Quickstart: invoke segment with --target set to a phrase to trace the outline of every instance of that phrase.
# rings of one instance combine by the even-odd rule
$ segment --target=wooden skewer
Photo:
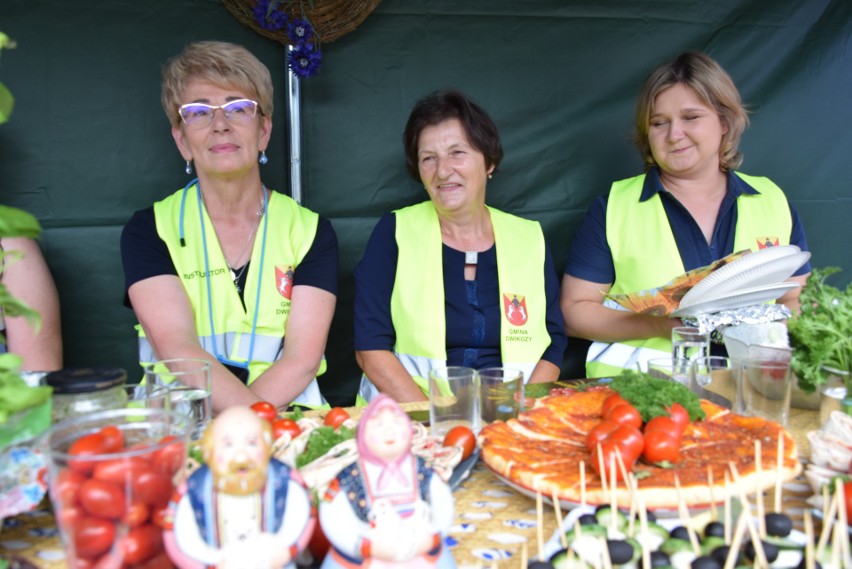
[[[600,478],[601,478],[602,491],[604,496],[608,495],[607,480],[601,444],[597,442],[597,453],[599,470],[601,474]]]
[[[821,488],[822,502],[822,508],[823,520],[828,520],[828,516],[830,501],[828,490],[828,484],[823,484]]]
[[[783,482],[782,477],[784,457],[784,436],[783,432],[780,432],[778,437],[776,467],[776,479],[774,499],[774,512],[779,513],[782,511],[782,490]]]
[[[628,529],[627,533],[628,537],[633,537],[635,532],[634,528],[635,526],[635,519],[638,514],[636,484],[635,478],[632,472],[627,474],[628,485],[630,492],[630,505],[628,517]]]
[[[603,569],[613,569],[612,561],[608,550],[607,541],[605,537],[601,536],[599,539],[601,550],[601,556],[603,565]]]
[[[641,495],[638,491],[638,483],[637,485],[636,497],[639,513],[640,527],[640,531],[644,536],[648,531],[648,526],[647,511],[645,507],[644,501]],[[642,568],[651,569],[650,551],[648,547],[642,546]]]
[[[545,559],[543,557],[544,551],[543,528],[543,515],[542,496],[541,492],[537,487],[536,492],[536,502],[537,524],[537,532],[538,558],[541,562]]]
[[[614,514],[617,510],[617,502],[616,498],[617,484],[615,460],[615,456],[610,454],[610,478],[611,482],[610,487],[611,492],[610,495],[610,501],[611,513]],[[616,521],[616,515],[610,515],[610,526],[613,531],[617,530]]]
[[[848,527],[848,522],[845,504],[846,504],[845,491],[844,485],[839,478],[835,478],[835,491],[838,497],[838,519],[839,533],[846,531]],[[850,552],[849,547],[849,540],[841,538],[839,542],[843,560],[848,560]]]
[[[821,558],[829,537],[831,529],[834,524],[834,518],[837,514],[838,501],[836,492],[830,499],[826,498],[827,494],[827,490],[824,486],[823,491],[824,500],[827,500],[829,505],[823,516],[823,526],[819,541],[817,545],[816,555],[817,559]]]
[[[765,515],[763,493],[760,488],[755,488],[755,495],[758,523],[758,528],[761,539],[766,539]],[[760,439],[754,439],[755,455],[756,479],[759,481],[763,479],[762,472],[762,452]]]
[[[717,512],[715,495],[714,486],[714,479],[711,465],[708,464],[707,469],[708,480],[708,484],[710,491],[710,511],[712,520],[718,521],[718,512]]]
[[[732,522],[731,517],[730,483],[727,471],[724,472],[724,473],[724,486],[725,490],[724,507],[724,533],[725,543],[731,543],[731,526]]]
[[[737,520],[736,529],[730,542],[730,548],[724,564],[723,569],[733,569],[737,559],[746,528],[746,516],[750,514],[744,509],[740,513],[740,515]]]
[[[677,495],[679,514],[687,531],[691,545],[696,556],[700,555],[700,545],[698,541],[697,536],[693,527],[688,509],[682,493],[682,489],[679,481],[679,477],[675,475],[674,479]]]
[[[751,516],[750,505],[736,467],[734,463],[730,461],[729,465],[734,479],[734,484],[738,491],[744,512],[749,513],[746,517],[746,526],[755,549],[756,557],[760,567],[767,567],[768,564],[763,546],[759,533],[755,527]]]
[[[586,483],[585,466],[585,462],[581,460],[580,465],[580,481],[581,487],[580,504],[583,509],[586,505]]]
[[[526,569],[528,565],[528,550],[527,543],[525,540],[522,544],[521,548],[520,565],[520,569]]]
[[[833,567],[848,567],[845,565],[841,565],[842,551],[841,543],[845,538],[842,534],[842,529],[840,524],[834,523],[832,530],[832,551],[831,562]]]
[[[561,506],[555,489],[552,494],[552,499],[556,521],[556,525],[558,533],[559,533],[560,543],[562,547],[567,549],[568,545],[567,540],[565,533],[562,529],[562,515]]]
[[[804,553],[805,559],[805,569],[815,569],[814,546],[814,531],[812,518],[809,509],[804,509],[804,526],[806,538]]]

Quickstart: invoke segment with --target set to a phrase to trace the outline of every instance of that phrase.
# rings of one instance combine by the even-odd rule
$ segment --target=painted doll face
[[[404,417],[390,409],[384,409],[372,416],[364,428],[364,443],[375,455],[384,460],[393,460],[403,455],[410,448],[411,432],[410,426]]]

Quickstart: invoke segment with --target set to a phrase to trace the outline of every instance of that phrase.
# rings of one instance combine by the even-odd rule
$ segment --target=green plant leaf
[[[2,205],[0,205],[0,237],[24,237],[35,238],[41,233],[41,226],[37,219],[31,214],[20,209]]]
[[[0,125],[8,121],[14,107],[14,98],[11,92],[0,82]]]

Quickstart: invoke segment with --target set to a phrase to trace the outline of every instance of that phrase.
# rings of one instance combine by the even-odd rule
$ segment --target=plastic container
[[[70,368],[49,373],[44,379],[45,383],[53,388],[53,410],[52,419],[54,423],[69,417],[79,416],[95,412],[126,407],[127,395],[124,387],[126,372],[120,368]]]

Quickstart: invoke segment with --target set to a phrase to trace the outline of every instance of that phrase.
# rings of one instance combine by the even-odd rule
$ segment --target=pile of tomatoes
[[[67,466],[57,472],[50,489],[59,527],[74,549],[68,566],[77,569],[155,569],[173,567],[163,548],[162,532],[166,524],[168,504],[174,490],[173,477],[184,464],[186,453],[185,443],[173,436],[166,436],[155,444],[126,446],[124,435],[117,426],[106,426],[97,431],[81,436],[69,448]]]
[[[679,462],[681,444],[684,431],[689,423],[689,415],[686,409],[678,403],[673,403],[668,409],[668,415],[653,418],[643,425],[642,414],[628,401],[615,392],[604,401],[601,413],[603,420],[591,430],[586,439],[586,446],[591,454],[591,466],[599,476],[610,480],[614,473],[616,480],[623,480],[622,471],[619,463],[623,463],[625,472],[630,472],[640,458],[647,463],[665,466]]]
[[[265,401],[261,401],[255,403],[250,406],[251,410],[260,417],[268,421],[272,427],[273,434],[273,438],[277,440],[286,433],[290,435],[291,439],[297,437],[301,432],[301,428],[295,420],[284,417],[279,417],[278,412],[274,405]],[[349,413],[344,409],[340,407],[334,407],[325,414],[324,421],[324,425],[337,429],[343,422],[350,418]]]

